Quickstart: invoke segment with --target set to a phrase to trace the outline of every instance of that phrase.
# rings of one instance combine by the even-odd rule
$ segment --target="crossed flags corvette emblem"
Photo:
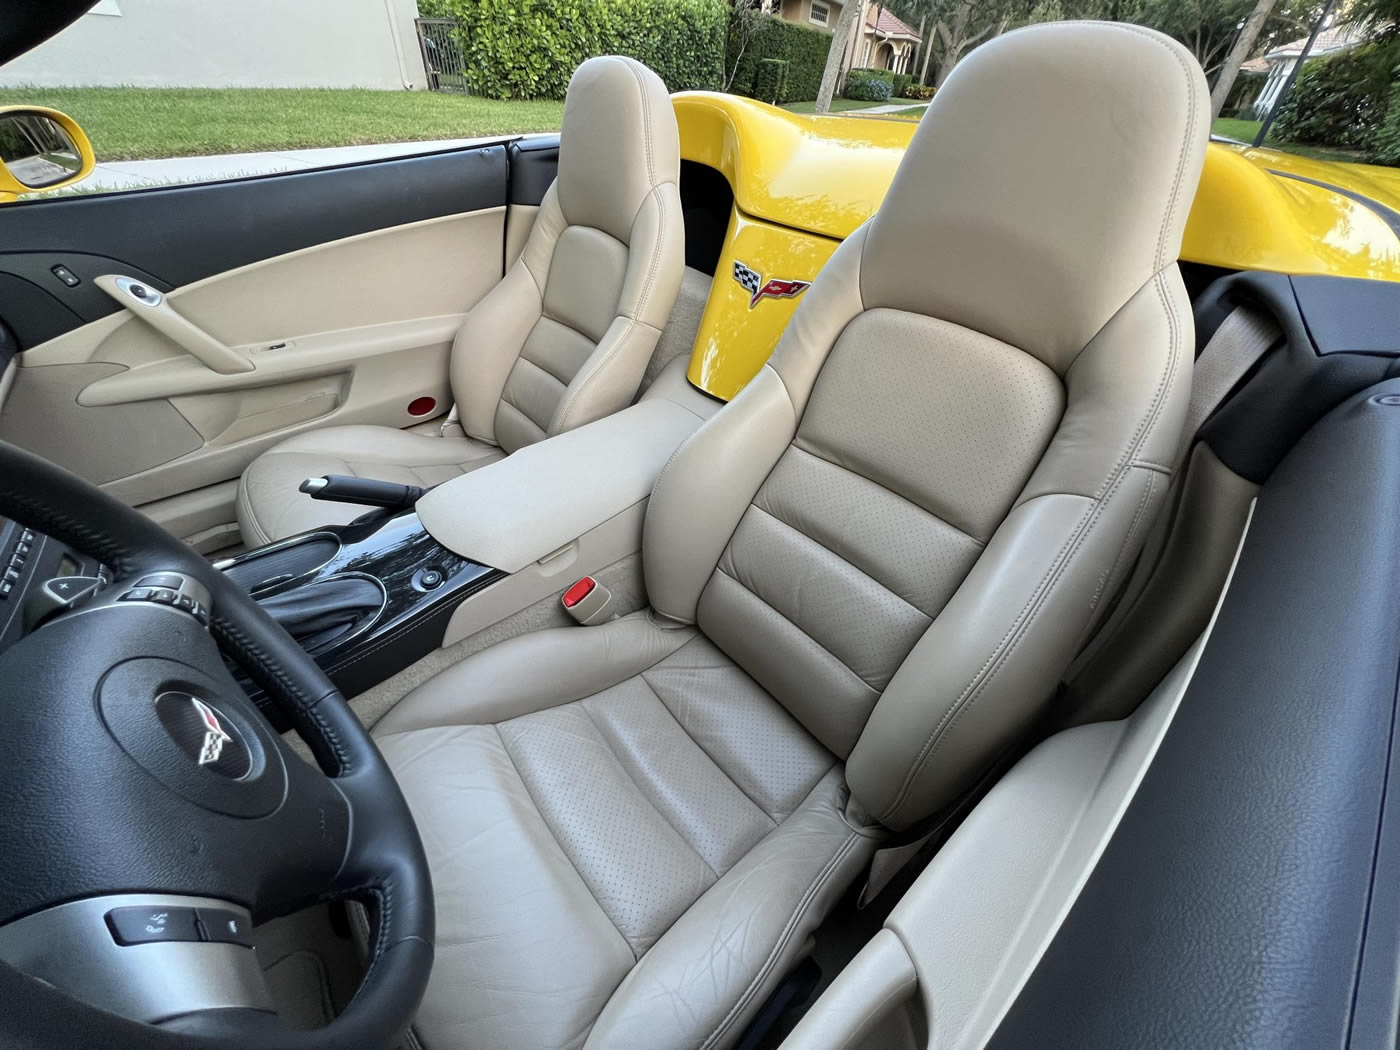
[[[770,279],[765,283],[760,273],[741,262],[736,260],[733,267],[734,278],[740,286],[750,293],[749,308],[753,309],[763,298],[795,298],[810,286],[810,282],[797,280]]]
[[[197,760],[201,766],[216,762],[221,756],[225,744],[232,742],[232,737],[224,728],[213,710],[197,698],[189,697],[203,724],[204,734]]]

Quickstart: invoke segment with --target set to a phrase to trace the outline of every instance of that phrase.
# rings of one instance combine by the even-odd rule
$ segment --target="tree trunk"
[[[910,61],[908,72],[912,73],[918,70],[919,67],[920,49],[926,47],[924,35],[927,21],[927,12],[921,15],[918,33],[921,41],[916,46]]]
[[[1272,11],[1276,0],[1257,0],[1253,11],[1246,21],[1218,74],[1211,96],[1211,110],[1212,120],[1219,117],[1243,63],[1249,54]]]
[[[934,25],[930,26],[927,40],[924,47],[924,52],[922,66],[919,79],[920,84],[925,85],[928,83],[928,69],[933,48],[934,39],[937,34],[937,22]]]
[[[862,0],[845,0],[837,23],[834,29],[819,90],[814,109],[817,114],[823,114],[829,111],[846,48],[850,37],[851,28],[855,21],[857,12],[863,5]]]

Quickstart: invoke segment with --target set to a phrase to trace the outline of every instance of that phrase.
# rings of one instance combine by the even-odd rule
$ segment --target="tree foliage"
[[[1092,19],[1129,22],[1157,29],[1188,46],[1211,78],[1223,62],[1239,29],[1254,8],[1255,0],[891,0],[888,7],[905,22],[917,26],[921,18],[927,19],[932,39],[932,63],[941,81],[954,64],[981,43],[1013,27],[1064,19]],[[1320,14],[1325,0],[1279,0],[1252,50],[1259,55],[1286,41],[1306,35]],[[1400,0],[1358,0],[1362,2],[1400,6]]]

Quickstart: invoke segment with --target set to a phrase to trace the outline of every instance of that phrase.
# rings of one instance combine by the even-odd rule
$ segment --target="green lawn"
[[[1350,151],[1336,150],[1276,141],[1272,137],[1265,143],[1268,147],[1310,158],[1327,161],[1356,162],[1365,160],[1358,154]],[[1252,144],[1263,122],[1256,120],[1244,120],[1229,118],[1219,118],[1214,122],[1212,130],[1214,134],[1246,143]]]
[[[886,102],[861,101],[842,98],[833,98],[830,108],[830,112],[842,112],[865,109],[890,104]],[[782,108],[796,113],[811,114],[815,112],[815,102],[811,101],[786,103]]]
[[[559,130],[562,114],[562,101],[505,102],[462,95],[426,92],[312,89],[23,88],[4,89],[4,103],[51,106],[71,115],[91,137],[99,161],[124,160],[498,135]]]

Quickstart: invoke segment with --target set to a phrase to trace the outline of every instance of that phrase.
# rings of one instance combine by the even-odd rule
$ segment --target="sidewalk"
[[[219,180],[244,176],[271,174],[470,146],[500,140],[501,136],[492,137],[439,140],[269,152],[261,152],[137,161],[98,162],[92,175],[81,184],[83,190],[115,190]]]

